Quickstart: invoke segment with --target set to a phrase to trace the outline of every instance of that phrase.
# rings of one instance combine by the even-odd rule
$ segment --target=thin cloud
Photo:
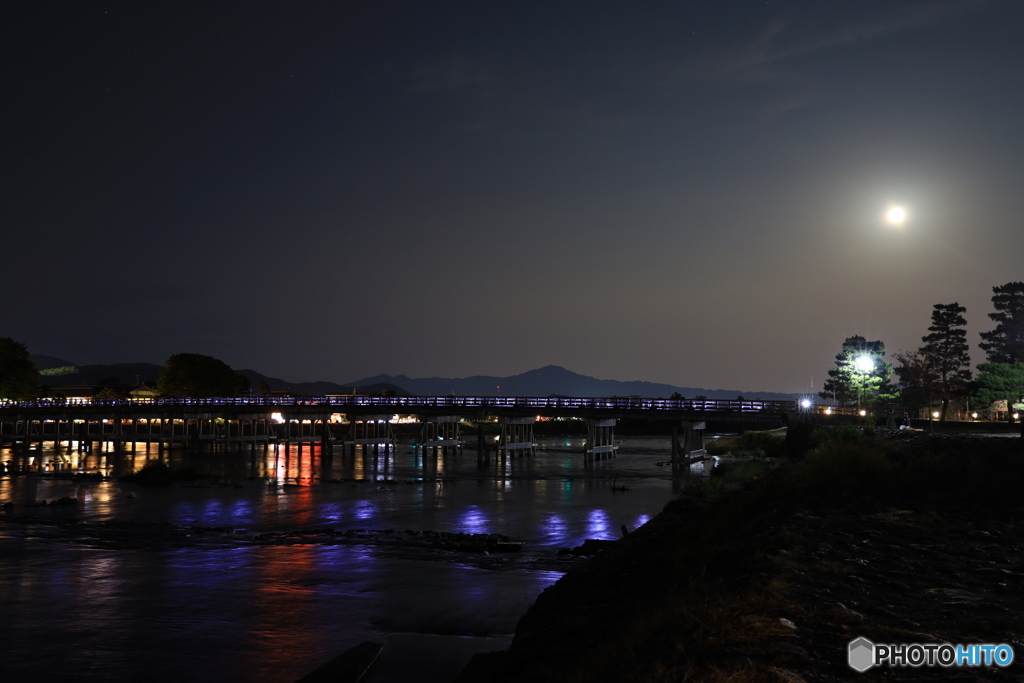
[[[957,15],[989,5],[988,0],[944,0],[940,2],[925,3],[891,9],[883,15],[856,24],[845,26],[814,36],[797,36],[798,29],[792,21],[779,21],[770,23],[752,40],[684,61],[669,75],[652,84],[666,86],[683,81],[734,78],[759,81],[785,79],[785,75],[772,68],[787,61],[837,47],[856,44],[887,35],[916,29],[946,21]]]
[[[894,10],[889,15],[870,22],[843,28],[830,34],[796,44],[768,56],[773,61],[794,58],[837,46],[858,43],[884,35],[920,28],[941,22],[961,13],[975,9],[988,4],[985,0],[948,0],[944,2],[924,4],[905,7]]]

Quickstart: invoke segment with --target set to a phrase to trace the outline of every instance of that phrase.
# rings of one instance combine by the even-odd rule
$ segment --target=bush
[[[839,493],[847,491],[860,494],[885,492],[891,489],[894,483],[894,467],[877,443],[838,440],[822,444],[816,451],[794,466],[791,481],[806,493]]]
[[[145,464],[139,471],[119,477],[119,481],[123,481],[149,485],[170,483],[172,479],[170,467],[165,462],[156,461]]]
[[[839,426],[825,428],[821,429],[821,442],[828,443],[863,443],[877,440],[878,434],[877,430],[873,426],[867,425],[863,426],[851,425],[837,425]]]
[[[745,460],[719,463],[711,472],[712,477],[719,478],[725,483],[740,483],[758,478],[768,472],[771,468],[771,464],[761,460]]]
[[[711,455],[731,455],[745,457],[778,457],[784,454],[785,439],[782,435],[769,431],[747,431],[737,437],[727,437],[708,441],[705,447],[706,452]]]
[[[761,457],[779,457],[785,454],[785,437],[775,432],[767,431],[746,431],[741,436],[740,442],[743,449],[735,455],[751,455]]]
[[[727,455],[738,449],[740,443],[739,438],[729,437],[710,440],[705,443],[705,452],[710,455]]]
[[[817,447],[823,439],[823,430],[808,422],[802,422],[788,427],[784,444],[784,451],[786,456],[793,459],[800,459]]]
[[[119,477],[119,481],[136,483],[146,485],[168,484],[174,481],[192,481],[203,476],[193,468],[184,468],[173,470],[165,463],[161,461],[154,461],[148,463],[136,472]]]

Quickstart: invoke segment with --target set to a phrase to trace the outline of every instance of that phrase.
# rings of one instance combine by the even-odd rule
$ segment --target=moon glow
[[[889,223],[896,225],[902,224],[906,218],[906,213],[904,209],[900,207],[892,207],[887,211],[886,217]]]

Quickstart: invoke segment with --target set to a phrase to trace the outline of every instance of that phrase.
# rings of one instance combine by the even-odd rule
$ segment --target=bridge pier
[[[605,459],[616,455],[617,447],[614,443],[614,428],[616,424],[616,419],[598,419],[586,418],[588,430],[587,442],[584,448],[584,460],[589,461]]]
[[[426,415],[418,415],[417,418],[423,425],[416,444],[416,447],[440,449],[443,454],[450,447],[455,452],[461,453],[463,448],[460,425],[462,417],[457,415],[442,416]]]
[[[701,422],[683,421],[681,425],[683,429],[683,438],[681,444],[677,425],[672,426],[672,451],[671,460],[674,478],[681,474],[688,475],[692,463],[705,457],[706,453],[704,445],[704,432],[707,423]]]
[[[355,455],[356,445],[361,444],[365,446],[372,445],[376,452],[382,443],[386,449],[397,450],[396,439],[391,424],[392,413],[385,415],[349,415],[350,429],[343,443],[347,446],[351,446],[351,454]]]
[[[320,422],[320,432],[321,458],[331,458],[333,455],[333,445],[334,437],[330,429],[329,416],[327,414]],[[255,426],[252,428],[255,430]]]
[[[534,431],[535,417],[506,417],[501,419],[501,430],[498,442],[498,454],[510,455],[514,452],[524,452],[528,455],[535,455],[536,444],[534,440]]]
[[[698,422],[684,421],[683,424],[684,431],[683,446],[683,451],[686,456],[692,460],[695,454],[698,458],[703,458],[706,453],[704,445],[704,432],[706,428],[706,423],[702,421]]]

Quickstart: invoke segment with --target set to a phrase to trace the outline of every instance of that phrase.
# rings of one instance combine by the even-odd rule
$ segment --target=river
[[[616,458],[584,464],[579,439],[540,438],[537,455],[479,461],[474,449],[438,458],[403,445],[388,453],[359,452],[324,459],[316,448],[224,454],[169,451],[171,467],[196,467],[205,477],[196,483],[149,486],[115,481],[71,479],[73,472],[119,473],[160,457],[155,451],[67,453],[57,475],[0,477],[0,532],[0,613],[5,628],[0,663],[3,681],[293,681],[365,639],[382,642],[385,648],[367,681],[450,681],[475,652],[505,649],[518,619],[544,588],[558,579],[572,561],[556,554],[589,538],[614,539],[655,515],[673,495],[668,438],[625,437]],[[433,548],[424,532],[498,533],[523,544],[523,552],[488,554]],[[31,453],[32,465],[56,470],[56,452]],[[27,457],[3,450],[0,457],[20,468]],[[77,498],[76,505],[32,505],[64,497]]]

